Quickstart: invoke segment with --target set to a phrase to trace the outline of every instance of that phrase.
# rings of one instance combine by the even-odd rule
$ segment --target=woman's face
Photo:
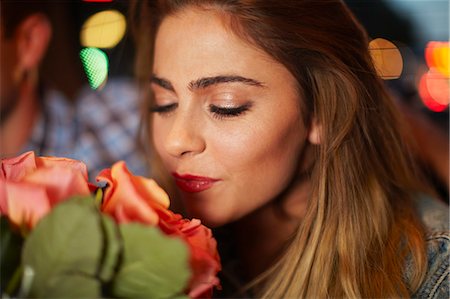
[[[173,16],[165,17],[158,31],[155,46],[153,76],[151,85],[155,100],[153,107],[152,128],[154,145],[169,173],[171,173],[183,196],[183,202],[190,215],[200,219],[211,227],[231,222],[251,213],[271,201],[286,188],[299,168],[299,157],[305,144],[308,134],[301,117],[299,96],[294,78],[286,68],[268,55],[240,39],[226,26],[222,18],[210,12],[193,9],[187,9]]]

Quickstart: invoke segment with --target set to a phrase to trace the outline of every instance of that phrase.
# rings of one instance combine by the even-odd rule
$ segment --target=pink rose
[[[97,177],[97,181],[105,181],[109,184],[105,189],[101,211],[110,215],[119,223],[136,222],[159,227],[166,235],[175,235],[183,239],[188,245],[190,253],[190,264],[193,273],[187,290],[188,295],[193,298],[211,297],[213,287],[219,285],[219,281],[216,276],[221,267],[216,242],[212,235],[211,230],[202,225],[200,221],[195,219],[191,221],[185,219],[169,210],[169,198],[165,191],[157,185],[154,180],[132,175],[128,170],[124,162],[118,162],[110,169],[103,170]]]
[[[90,194],[89,185],[87,179],[87,170],[85,164],[75,160],[63,158],[47,157],[35,157],[34,152],[27,152],[17,157],[8,159],[2,159],[0,166],[0,214],[8,216],[9,220],[16,226],[30,229],[34,227],[38,221],[50,211],[52,207],[61,201],[75,195],[86,195]]]

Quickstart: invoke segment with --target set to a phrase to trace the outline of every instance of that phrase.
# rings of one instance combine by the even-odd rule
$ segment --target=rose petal
[[[190,263],[193,273],[189,285],[189,296],[192,298],[211,298],[213,286],[220,287],[220,283],[216,275],[221,269],[220,258],[217,251],[217,244],[212,235],[211,230],[201,224],[200,220],[196,219],[190,220],[177,218],[167,221],[160,221],[159,225],[162,230],[169,234],[173,234],[181,236],[189,246],[190,250]],[[174,216],[180,216],[176,214]]]
[[[137,190],[131,175],[123,162],[119,162],[114,164],[111,170],[103,170],[97,177],[97,181],[106,181],[108,185],[105,190],[104,197],[101,209],[115,218],[118,223],[134,221],[151,225],[157,225],[159,217],[157,213],[147,204],[145,200]]]
[[[22,179],[25,175],[31,172],[36,169],[35,156],[34,152],[30,151],[19,156],[12,158],[6,159],[2,159],[0,163],[0,167],[1,169],[0,173],[0,177],[11,181],[18,181]]]
[[[116,182],[121,182],[121,180],[125,180],[130,183],[138,194],[142,197],[141,198],[151,204],[158,203],[154,206],[158,207],[162,206],[165,210],[168,208],[170,203],[169,198],[166,192],[160,187],[157,184],[154,180],[146,178],[140,176],[136,176],[132,175],[126,166],[125,161],[119,161],[113,165],[111,172],[111,176],[115,179]]]
[[[194,298],[206,296],[210,296],[208,289],[212,291],[213,286],[219,286],[219,281],[215,275],[221,270],[220,262],[220,258],[217,251],[217,245],[215,240],[212,236],[211,231],[196,221],[191,221],[181,230],[186,233],[185,238],[191,249],[191,258],[190,263],[194,273],[190,283],[190,291],[189,295]]]
[[[11,222],[17,226],[25,225],[29,229],[33,228],[38,221],[50,211],[50,205],[46,190],[40,186],[30,184],[13,182],[3,182],[6,198],[8,216]]]
[[[150,204],[157,203],[159,204],[165,209],[169,208],[170,203],[169,198],[167,194],[154,180],[145,178],[140,176],[133,176],[133,183],[138,191],[144,199],[146,199]]]
[[[36,164],[38,168],[45,168],[58,167],[70,169],[78,171],[82,174],[83,178],[87,181],[88,180],[88,176],[87,167],[84,163],[80,161],[67,158],[53,157],[36,157]]]
[[[219,287],[220,283],[219,279],[214,275],[217,273],[214,273],[207,277],[211,277],[212,279],[203,283],[198,283],[195,285],[190,287],[192,288],[189,292],[188,296],[191,298],[210,298],[212,297],[213,287],[218,285]]]
[[[50,205],[52,206],[63,200],[65,200],[74,195],[89,195],[90,193],[88,183],[82,174],[82,173],[75,169],[58,167],[52,167],[48,168],[41,168],[25,176],[22,181],[24,182],[41,186],[45,189],[48,195]]]
[[[9,159],[3,159],[1,162],[1,171],[2,181],[0,189],[0,209],[1,213],[7,215],[12,222],[19,226],[33,227],[41,217],[47,213],[51,206],[74,195],[87,195],[91,193],[87,182],[87,172],[84,164],[74,160],[62,158],[36,158],[33,152],[27,152],[17,157]]]
[[[8,213],[7,197],[6,188],[6,180],[2,178],[0,178],[0,215],[7,215]]]

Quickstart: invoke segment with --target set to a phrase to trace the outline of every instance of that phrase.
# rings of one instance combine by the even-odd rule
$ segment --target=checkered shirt
[[[53,90],[47,91],[44,97],[42,112],[29,140],[23,151],[33,150],[38,155],[67,157],[83,161],[87,166],[91,182],[102,169],[111,167],[114,162],[124,160],[133,174],[146,176],[150,173],[143,150],[138,144],[138,132],[140,120],[140,108],[137,90],[130,80],[119,79],[111,79],[102,91],[94,91],[89,88],[84,88],[73,105],[65,99],[61,94]]]

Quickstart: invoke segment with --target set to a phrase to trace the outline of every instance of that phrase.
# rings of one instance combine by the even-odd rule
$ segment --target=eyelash
[[[178,105],[177,103],[172,103],[174,104],[164,105],[156,105],[150,108],[150,112],[155,113],[162,114],[166,114],[174,110]]]
[[[229,118],[235,117],[243,114],[249,110],[252,104],[246,104],[241,106],[237,107],[228,108],[211,105],[209,107],[210,112],[213,113],[213,116],[218,119]],[[163,115],[167,114],[171,112],[178,107],[177,103],[166,105],[157,105],[150,108],[151,113],[157,113]]]
[[[235,117],[243,114],[249,110],[251,105],[250,104],[247,104],[237,107],[228,108],[211,105],[209,106],[210,112],[212,112],[215,118],[219,119]]]

